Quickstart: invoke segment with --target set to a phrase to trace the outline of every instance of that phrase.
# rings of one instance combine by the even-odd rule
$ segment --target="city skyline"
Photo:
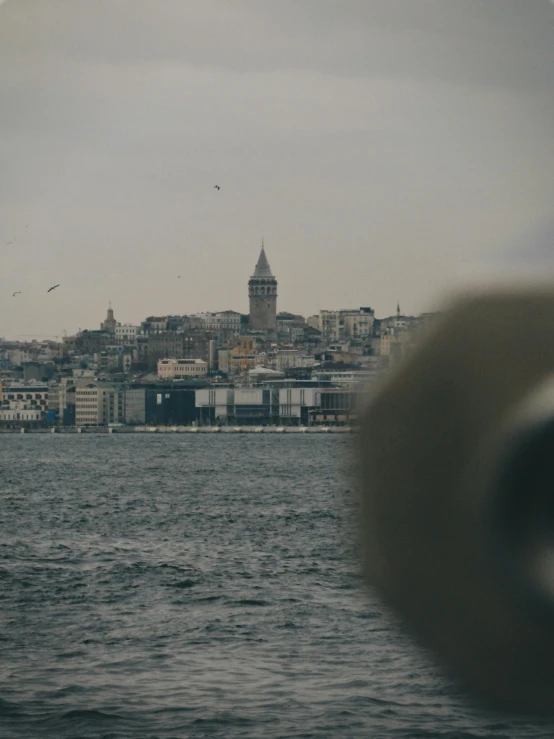
[[[483,284],[509,270],[519,274],[524,247],[542,233],[551,242],[550,196],[554,186],[554,100],[552,79],[554,12],[547,0],[523,4],[513,0],[469,0],[471,13],[453,3],[390,1],[281,3],[247,2],[231,7],[215,0],[195,5],[168,0],[163,6],[143,0],[75,4],[22,0],[2,4],[0,28],[0,149],[4,164],[0,176],[0,336],[55,335],[94,325],[111,298],[122,321],[135,323],[146,315],[249,309],[246,287],[263,235],[279,286],[279,308],[307,316],[325,308],[371,305],[378,315],[393,315],[398,300],[410,315],[431,310],[462,281]],[[47,295],[47,288],[59,282],[62,287]]]
[[[280,311],[277,307],[277,286],[278,282],[270,267],[265,250],[265,245],[262,238],[261,246],[256,264],[247,283],[249,310],[245,312],[237,311],[233,308],[226,308],[221,310],[199,311],[194,311],[188,314],[165,314],[158,312],[149,316],[143,315],[138,321],[116,320],[111,298],[108,303],[107,316],[101,323],[101,329],[108,328],[113,331],[116,326],[130,326],[137,327],[149,318],[175,316],[180,315],[193,317],[203,315],[219,315],[227,313],[236,313],[250,318],[250,329],[256,329],[276,331],[276,316],[296,315],[285,309]],[[26,341],[36,339],[37,341],[50,339],[61,340],[71,335],[65,328],[60,334],[22,334],[10,336],[0,336],[3,340]],[[303,318],[317,317],[323,311],[338,311],[348,309],[344,306],[331,308],[327,307],[305,316]],[[258,296],[259,286],[271,285],[267,292],[265,300]],[[266,300],[271,300],[274,304],[267,317],[264,306],[259,304]],[[96,330],[96,325],[77,329],[77,334],[83,331]],[[397,300],[396,314],[400,314],[400,302]],[[261,287],[261,291],[265,292],[266,287]],[[353,306],[347,307],[352,310]],[[273,294],[269,296],[270,290]]]

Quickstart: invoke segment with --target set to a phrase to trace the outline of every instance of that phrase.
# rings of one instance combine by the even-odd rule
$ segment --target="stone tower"
[[[277,280],[272,274],[265,252],[264,245],[262,240],[261,252],[253,274],[248,283],[249,291],[249,306],[250,330],[263,330],[271,332],[277,332]]]
[[[111,301],[110,301],[106,319],[104,321],[101,325],[101,330],[107,331],[111,333],[115,333],[115,329],[117,324],[116,319],[115,321],[113,310],[111,306]]]

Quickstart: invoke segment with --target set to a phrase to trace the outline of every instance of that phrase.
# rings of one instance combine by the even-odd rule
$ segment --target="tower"
[[[248,283],[249,291],[249,304],[250,326],[251,330],[262,330],[276,332],[277,328],[277,279],[273,276],[265,253],[264,244],[262,239],[261,252],[253,274]]]
[[[116,323],[114,316],[113,310],[111,306],[111,301],[110,301],[106,319],[104,321],[101,325],[101,330],[107,331],[111,333],[115,333]]]

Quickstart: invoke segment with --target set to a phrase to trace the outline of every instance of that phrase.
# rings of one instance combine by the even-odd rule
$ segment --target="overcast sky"
[[[544,0],[11,0],[0,7],[0,336],[53,335],[99,326],[111,298],[118,321],[137,323],[146,316],[228,309],[248,311],[247,288],[263,235],[268,258],[279,283],[278,309],[310,315],[321,309],[372,305],[380,317],[393,312],[399,299],[404,313],[415,314],[434,307],[439,298],[466,279],[485,284],[493,274],[534,265],[553,268],[554,128],[554,6]]]

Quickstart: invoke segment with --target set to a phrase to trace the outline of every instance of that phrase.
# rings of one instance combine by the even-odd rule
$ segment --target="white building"
[[[204,360],[198,359],[175,359],[165,358],[158,361],[158,377],[163,380],[178,378],[193,378],[206,377],[208,370],[208,365]]]
[[[282,349],[277,351],[275,361],[275,367],[277,371],[282,372],[288,368],[292,368],[297,366],[297,359],[300,352],[296,349]]]
[[[94,378],[95,374],[94,370],[89,368],[85,369],[80,368],[72,369],[72,374],[73,378]]]
[[[345,338],[368,338],[373,334],[374,314],[373,308],[365,307],[361,307],[357,309],[321,310],[319,317],[319,328],[325,341],[337,342]]]
[[[293,420],[297,422],[305,422],[308,418],[308,410],[320,407],[321,401],[321,389],[317,388],[288,388],[279,390],[279,414],[282,421]]]
[[[205,410],[213,408],[215,419],[225,419],[231,414],[231,410],[234,404],[234,390],[227,388],[217,388],[213,389],[202,389],[195,392],[195,401],[196,407]]]
[[[43,413],[40,409],[31,407],[24,401],[11,401],[7,407],[0,407],[0,423],[21,422],[33,422],[38,423],[43,420]]]
[[[298,350],[292,349],[284,349],[277,352],[275,360],[275,366],[278,371],[283,372],[287,369],[294,368],[304,368],[313,367],[315,364],[315,356],[302,354]]]
[[[353,387],[376,379],[378,373],[373,370],[320,370],[316,369],[314,373],[319,382],[328,381],[337,386],[344,387]]]
[[[203,328],[207,330],[224,331],[233,334],[239,334],[241,329],[241,313],[230,310],[214,313],[205,313],[195,314],[193,318],[199,319]]]
[[[129,324],[122,324],[118,323],[115,328],[115,333],[116,341],[120,343],[135,344],[137,335],[140,331],[140,327]]]
[[[28,384],[13,383],[8,386],[3,386],[2,391],[1,400],[3,404],[9,404],[16,401],[24,402],[30,408],[36,408],[43,412],[47,411],[49,390],[48,386]]]

